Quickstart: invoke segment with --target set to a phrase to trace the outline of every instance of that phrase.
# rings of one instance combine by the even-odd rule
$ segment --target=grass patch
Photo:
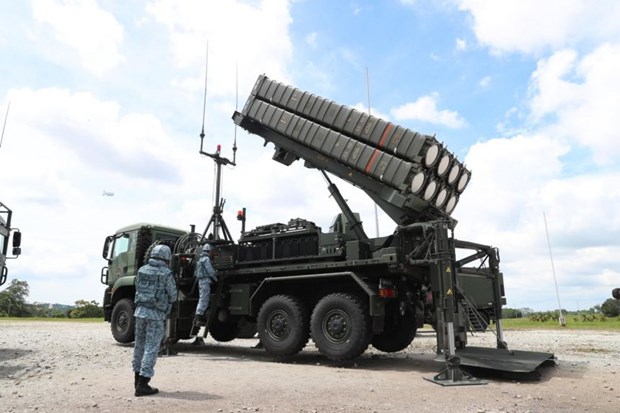
[[[565,317],[566,321],[566,326],[560,326],[558,320],[540,321],[533,321],[528,318],[503,319],[503,325],[505,329],[530,329],[534,330],[539,329],[559,329],[582,330],[620,330],[620,317],[610,317],[603,321],[599,320],[593,321],[581,321],[578,317],[569,315]]]

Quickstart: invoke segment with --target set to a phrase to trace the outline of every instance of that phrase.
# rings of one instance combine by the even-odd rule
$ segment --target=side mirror
[[[13,232],[12,244],[13,248],[12,249],[12,255],[16,257],[20,255],[21,253],[21,247],[20,249],[21,243],[21,233],[18,229]]]
[[[114,237],[110,235],[111,236],[107,236],[103,246],[102,257],[107,260],[109,256],[110,246],[114,238]]]
[[[19,230],[15,230],[13,234],[13,248],[19,248],[21,245],[21,233]]]

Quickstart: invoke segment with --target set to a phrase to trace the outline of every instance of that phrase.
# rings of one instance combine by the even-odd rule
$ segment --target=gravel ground
[[[302,353],[285,361],[272,359],[262,350],[252,348],[258,339],[235,340],[229,343],[217,343],[208,338],[202,347],[181,341],[177,346],[179,355],[159,358],[152,384],[161,389],[159,395],[139,398],[133,397],[133,375],[130,365],[132,346],[115,344],[107,323],[24,322],[0,321],[0,411],[5,412],[175,412],[179,411],[236,412],[433,412],[439,411],[488,413],[499,412],[620,412],[620,358],[620,331],[506,331],[505,338],[512,349],[551,352],[558,358],[556,367],[544,368],[541,381],[518,381],[494,378],[486,385],[444,387],[422,379],[433,377],[443,366],[434,360],[435,337],[433,332],[422,330],[409,348],[399,353],[385,354],[371,348],[360,358],[346,366],[334,364],[323,358],[311,343]],[[495,338],[490,332],[469,338],[469,344],[475,346],[493,346]]]

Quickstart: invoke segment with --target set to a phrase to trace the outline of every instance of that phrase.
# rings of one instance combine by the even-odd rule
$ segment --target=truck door
[[[129,251],[133,251],[135,247],[136,231],[131,231],[115,235],[113,246],[109,259],[108,282],[111,285],[120,278],[132,273],[131,271],[135,265],[135,259],[134,254],[130,257]]]

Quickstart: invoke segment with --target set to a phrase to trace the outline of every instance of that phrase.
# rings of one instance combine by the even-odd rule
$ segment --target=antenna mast
[[[368,67],[366,67],[366,86],[367,90],[368,110],[368,114],[370,117],[371,113],[370,92]],[[374,206],[376,234],[377,239],[379,236],[379,227],[378,212],[378,208],[376,203],[375,201]]]
[[[200,135],[200,147],[199,154],[210,157],[216,163],[216,178],[215,199],[213,209],[213,213],[209,221],[202,234],[202,238],[205,240],[210,227],[213,225],[213,240],[223,240],[229,242],[233,242],[232,237],[227,227],[222,215],[225,200],[221,198],[221,169],[222,165],[229,165],[236,166],[233,154],[233,161],[221,156],[221,145],[218,144],[215,152],[211,153],[204,151],[203,146],[205,134],[204,130],[205,126],[207,93],[208,66],[209,45],[207,41],[205,72],[205,82],[203,104],[203,114],[202,127]],[[236,154],[236,126],[235,128],[235,140],[233,146],[233,153]],[[220,229],[222,232],[222,237],[220,237]]]
[[[561,305],[559,292],[556,275],[553,258],[550,240],[547,224],[546,215],[543,209],[543,216],[548,244],[550,258],[556,293],[558,303],[559,315],[559,324],[562,326],[566,326],[566,322],[563,314]]]
[[[3,141],[4,134],[9,112],[11,102],[9,100],[6,112],[3,126],[2,133],[0,137],[0,148],[1,148]]]

